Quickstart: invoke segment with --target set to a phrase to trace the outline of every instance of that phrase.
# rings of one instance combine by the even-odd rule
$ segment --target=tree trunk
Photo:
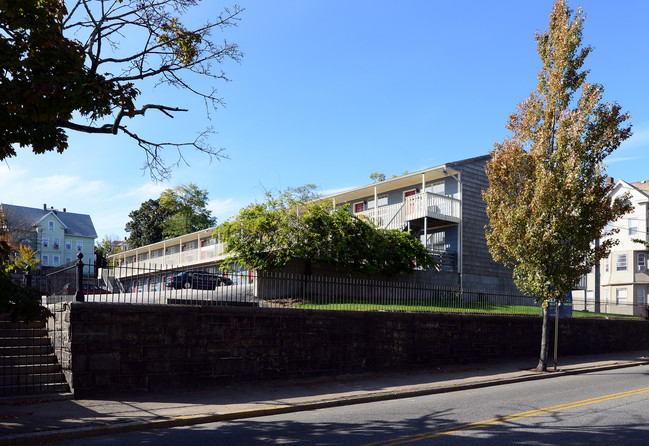
[[[543,312],[542,328],[541,341],[541,346],[540,357],[539,362],[535,370],[541,372],[547,371],[547,361],[548,345],[547,338],[548,333],[547,329],[548,315],[548,307],[544,304],[542,308]]]

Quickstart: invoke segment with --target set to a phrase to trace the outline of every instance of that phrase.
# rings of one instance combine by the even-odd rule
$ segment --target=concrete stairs
[[[64,393],[69,393],[70,389],[62,372],[44,323],[40,322],[26,323],[12,323],[8,314],[0,314],[0,397],[11,397],[41,394]]]

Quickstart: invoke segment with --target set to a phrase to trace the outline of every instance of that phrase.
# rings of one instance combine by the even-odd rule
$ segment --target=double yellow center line
[[[455,426],[444,429],[426,432],[414,435],[401,437],[373,443],[367,444],[363,446],[388,446],[404,444],[469,430],[481,428],[502,423],[549,413],[602,402],[619,398],[641,394],[649,392],[649,387],[619,393],[602,396],[595,398],[578,401],[509,415],[473,423]]]

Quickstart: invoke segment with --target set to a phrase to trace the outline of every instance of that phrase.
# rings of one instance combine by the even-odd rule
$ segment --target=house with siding
[[[86,260],[92,262],[94,258],[94,242],[97,236],[92,220],[89,215],[69,212],[64,208],[60,211],[44,204],[42,209],[6,204],[0,204],[0,211],[4,216],[9,230],[20,243],[29,246],[36,252],[42,268],[57,267],[77,260],[77,255],[80,251]]]
[[[353,214],[372,220],[378,227],[408,231],[417,238],[436,256],[440,271],[430,277],[442,284],[480,290],[515,291],[511,270],[494,261],[488,251],[485,234],[485,227],[488,223],[485,203],[482,198],[482,191],[487,189],[488,183],[485,168],[490,155],[452,162],[327,196],[337,206],[348,203]]]
[[[489,186],[485,168],[489,155],[453,162],[348,190],[325,197],[336,206],[349,205],[350,211],[359,217],[369,219],[379,227],[407,231],[416,237],[435,254],[440,270],[428,273],[426,280],[437,281],[441,285],[481,290],[515,291],[511,270],[492,260],[487,248],[485,230],[488,220],[481,192]],[[115,263],[131,267],[134,275],[141,268],[191,268],[214,265],[224,259],[224,249],[218,238],[217,227],[205,230],[109,256]],[[142,283],[138,283],[137,288],[158,288],[165,277],[144,279],[140,273]]]
[[[601,260],[582,281],[582,289],[573,292],[573,307],[578,310],[585,310],[598,312],[642,316],[649,316],[648,300],[649,288],[649,249],[635,240],[649,241],[649,181],[630,183],[619,179],[610,193],[613,199],[627,195],[634,209],[614,222],[609,223],[609,229],[612,227],[618,229],[618,233],[612,236],[617,242],[607,257]],[[607,180],[611,185],[615,182],[610,176]]]

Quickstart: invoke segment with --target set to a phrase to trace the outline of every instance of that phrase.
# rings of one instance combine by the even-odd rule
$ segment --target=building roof
[[[332,200],[336,202],[348,202],[374,194],[374,190],[378,194],[393,190],[420,184],[434,180],[444,178],[449,176],[458,175],[458,167],[464,164],[482,162],[490,158],[490,155],[482,155],[482,156],[451,162],[438,166],[399,176],[381,181],[350,189],[327,196],[322,198]]]
[[[39,222],[51,214],[60,221],[64,229],[65,235],[97,238],[96,230],[89,215],[56,210],[52,208],[48,209],[34,208],[29,207],[12,205],[2,203],[0,206],[5,212],[5,216],[9,219],[16,219],[28,222],[35,227]]]
[[[647,192],[649,192],[649,180],[642,180],[644,181],[629,183],[633,186],[640,190]]]

